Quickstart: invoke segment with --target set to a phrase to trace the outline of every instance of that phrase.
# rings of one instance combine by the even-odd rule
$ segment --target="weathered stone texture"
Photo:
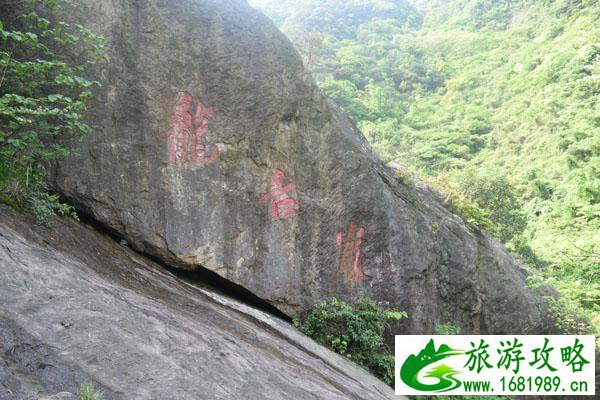
[[[66,399],[75,397],[62,392],[78,393],[80,384],[91,383],[103,392],[103,400],[124,399],[148,400],[233,399],[265,400],[298,399],[390,399],[394,397],[391,389],[361,368],[303,336],[289,324],[270,315],[209,291],[182,282],[144,258],[87,227],[72,220],[58,221],[52,229],[37,227],[29,220],[0,205],[0,400]]]
[[[451,322],[460,325],[464,332],[509,333],[532,333],[547,330],[546,306],[525,285],[523,270],[505,249],[488,235],[469,231],[460,218],[448,212],[430,190],[397,182],[389,171],[382,167],[355,126],[319,92],[289,41],[268,20],[241,0],[105,1],[78,0],[77,7],[64,12],[110,38],[105,62],[98,67],[98,78],[103,84],[88,116],[95,129],[78,148],[79,156],[60,163],[55,175],[56,186],[72,203],[121,235],[137,249],[185,269],[205,267],[246,288],[290,315],[299,315],[320,299],[334,296],[350,301],[369,296],[386,306],[408,311],[410,317],[402,328],[413,333],[432,331],[437,324]]]

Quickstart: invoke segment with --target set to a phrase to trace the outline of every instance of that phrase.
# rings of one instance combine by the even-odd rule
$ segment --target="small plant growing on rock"
[[[89,384],[82,384],[80,387],[79,395],[78,400],[102,400],[102,392],[95,389],[93,385]]]
[[[416,183],[415,182],[410,172],[405,170],[397,170],[395,175],[395,179],[399,182],[406,185],[413,185]]]
[[[386,347],[384,341],[384,332],[390,325],[390,321],[400,320],[407,317],[406,312],[386,310],[381,308],[371,299],[363,299],[354,307],[333,297],[331,301],[324,301],[315,306],[303,322],[295,320],[294,325],[303,333],[367,369],[390,386],[394,385],[394,358],[391,354],[391,350]]]
[[[437,335],[460,335],[461,331],[460,327],[450,324],[440,324],[436,326],[435,331]]]
[[[451,182],[447,174],[442,173],[435,178],[429,180],[429,184],[435,188],[443,197],[443,205],[450,211],[461,217],[470,230],[475,231],[478,229],[484,229],[493,234],[496,230],[494,223],[490,220],[487,212],[482,209],[472,200],[463,194],[455,183]]]

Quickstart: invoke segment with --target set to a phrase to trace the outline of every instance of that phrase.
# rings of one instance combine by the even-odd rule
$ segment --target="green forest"
[[[470,225],[484,227],[500,240],[531,269],[531,286],[552,284],[563,296],[552,305],[563,318],[565,332],[578,332],[588,329],[582,321],[586,315],[597,331],[600,324],[600,2],[593,0],[326,0],[254,0],[250,3],[267,14],[293,41],[322,90],[350,115],[384,162],[398,170],[397,177],[402,180],[425,180],[445,193],[454,210]]]

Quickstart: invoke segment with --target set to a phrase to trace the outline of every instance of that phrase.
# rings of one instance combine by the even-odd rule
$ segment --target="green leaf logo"
[[[421,371],[430,365],[449,357],[464,354],[465,352],[461,350],[455,350],[444,344],[440,345],[438,350],[435,349],[435,345],[432,338],[425,347],[418,355],[411,354],[404,362],[400,371],[400,377],[405,384],[416,390],[432,392],[443,392],[452,390],[461,386],[461,381],[453,377],[461,372],[442,363],[426,373],[425,377],[437,378],[438,382],[431,384],[426,384],[422,383],[418,380],[418,376]]]

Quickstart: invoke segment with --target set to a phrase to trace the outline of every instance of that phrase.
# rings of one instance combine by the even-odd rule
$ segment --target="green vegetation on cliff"
[[[384,341],[384,334],[390,325],[390,321],[395,321],[408,317],[405,312],[380,309],[372,299],[363,299],[354,307],[334,298],[329,301],[324,301],[316,305],[307,316],[303,322],[296,320],[294,324],[300,331],[345,357],[370,371],[390,386],[394,387],[394,358]]]
[[[452,207],[470,223],[479,222],[539,272],[536,282],[552,283],[567,298],[590,313],[599,324],[600,291],[600,2],[593,0],[356,0],[352,1],[322,0],[283,1],[254,0],[253,4],[267,13],[294,41],[322,89],[347,111],[385,161],[392,161],[403,170],[402,177],[415,172],[460,200]]]
[[[79,136],[89,133],[90,128],[83,120],[82,116],[92,92],[92,86],[99,84],[86,78],[87,66],[99,56],[104,39],[80,25],[49,19],[43,16],[60,3],[55,0],[33,0],[19,5],[21,13],[13,20],[13,26],[5,26],[0,19],[0,201],[17,207],[32,210],[40,224],[49,224],[52,214],[75,215],[72,207],[60,202],[58,196],[48,192],[45,181],[49,161],[71,154],[69,148],[60,142],[66,137]]]

